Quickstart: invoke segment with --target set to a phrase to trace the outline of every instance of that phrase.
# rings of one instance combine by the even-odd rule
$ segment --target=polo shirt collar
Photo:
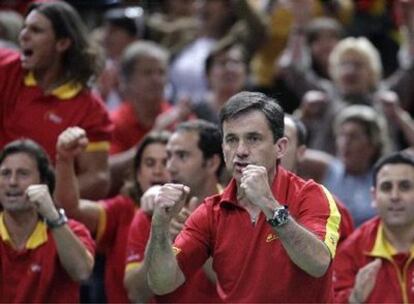
[[[47,242],[48,238],[47,232],[47,228],[44,222],[43,222],[39,220],[38,221],[32,233],[28,239],[25,246],[26,249],[34,249],[38,247]],[[11,238],[4,221],[4,213],[0,213],[0,236],[3,241],[3,242],[12,243],[12,242]]]
[[[63,84],[52,91],[51,94],[52,95],[62,100],[65,100],[70,99],[76,96],[83,88],[83,87],[80,83],[71,81]],[[25,75],[24,80],[24,84],[27,86],[32,87],[37,85],[37,82],[34,76],[33,72],[30,71]]]
[[[398,253],[397,252],[397,251],[392,245],[386,238],[384,232],[383,225],[381,222],[377,230],[377,233],[374,245],[371,251],[366,254],[370,255],[370,256],[383,258],[388,260],[392,260],[392,256]],[[410,256],[414,256],[414,245],[412,245],[410,249]]]

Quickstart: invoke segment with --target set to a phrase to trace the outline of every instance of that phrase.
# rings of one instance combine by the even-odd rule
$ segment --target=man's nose
[[[393,186],[395,187],[392,187],[391,194],[391,199],[394,201],[398,200],[400,196],[400,192],[397,186]]]
[[[244,156],[248,155],[249,151],[248,147],[245,142],[246,141],[240,140],[238,144],[236,152],[238,156]]]
[[[16,173],[12,173],[9,178],[8,181],[10,185],[17,185],[18,180],[17,175]]]

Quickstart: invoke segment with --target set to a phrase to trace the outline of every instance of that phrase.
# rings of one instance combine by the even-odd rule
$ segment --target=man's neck
[[[414,243],[414,225],[403,227],[394,228],[392,227],[386,227],[384,224],[384,233],[386,238],[391,245],[396,249],[398,253],[405,253],[410,251],[410,249]]]
[[[204,200],[206,197],[214,195],[219,193],[218,183],[219,185],[219,183],[217,178],[211,178],[206,180],[202,187],[199,187],[199,189],[194,189],[197,190],[193,192],[189,195],[197,197],[200,202]]]
[[[156,119],[159,114],[161,107],[161,102],[158,100],[147,101],[145,105],[143,107],[142,104],[142,100],[138,101],[133,101],[131,100],[136,115],[140,124],[145,127],[150,128],[154,125]]]
[[[38,216],[35,210],[29,210],[22,212],[4,212],[4,222],[12,242],[13,247],[19,250],[24,248],[27,241],[30,236],[35,228],[38,220]]]
[[[55,66],[49,67],[46,69],[41,69],[32,71],[35,77],[37,83],[39,87],[41,87],[46,94],[49,94],[55,89],[61,85],[65,82],[64,77],[61,77],[65,74],[64,73],[61,69],[60,64],[59,66],[56,62]]]

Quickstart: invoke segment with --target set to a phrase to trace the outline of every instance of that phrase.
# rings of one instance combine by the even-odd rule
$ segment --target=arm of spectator
[[[154,202],[155,202],[155,198],[158,192],[161,187],[160,185],[155,185],[146,190],[141,197],[140,202],[140,209],[144,211],[147,215],[152,215],[155,207]]]
[[[181,98],[173,108],[168,111],[164,112],[157,116],[153,128],[153,130],[159,131],[172,128],[177,124],[188,119],[191,113],[192,113],[191,102],[189,98]]]
[[[239,18],[239,20],[219,42],[219,44],[224,44],[224,45],[240,43],[243,46],[246,62],[249,62],[255,52],[266,40],[269,37],[267,16],[252,7],[248,0],[231,0]]]
[[[86,132],[82,129],[78,127],[71,127],[62,132],[58,138],[57,147],[56,176],[56,186],[54,196],[56,200],[65,210],[69,217],[73,218],[85,224],[93,235],[96,232],[98,225],[100,211],[100,207],[97,203],[80,199],[79,183],[75,171],[75,160],[78,155],[82,153],[88,144],[88,140],[86,136]]]
[[[352,20],[354,9],[354,1],[350,0],[333,0],[329,1],[323,1],[324,11],[325,15],[333,17],[338,19],[344,24],[349,24]]]
[[[184,205],[189,191],[187,186],[176,184],[164,184],[161,188],[155,199],[155,208],[153,213],[150,237],[145,256],[144,263],[147,263],[148,271],[148,277],[147,275],[148,284],[154,293],[160,295],[172,292],[185,282],[185,277],[179,266],[172,249],[171,236],[169,230],[170,223],[173,217],[177,215]]]
[[[401,45],[399,53],[400,68],[398,69],[388,78],[384,82],[386,88],[394,91],[399,95],[401,104],[403,108],[411,113],[414,113],[414,86],[411,84],[414,83],[414,2],[410,0],[398,0],[398,4],[397,8],[400,10],[402,23],[401,30],[403,39],[403,43]]]
[[[375,285],[377,275],[380,268],[381,268],[382,262],[380,259],[376,259],[363,267],[359,270],[356,276],[354,286],[350,294],[349,299],[349,303],[365,303],[365,302],[372,291]]]
[[[330,163],[334,160],[333,156],[325,152],[319,150],[311,149],[306,149],[303,157],[300,163],[298,164],[299,168],[300,175],[307,179],[311,178],[315,180],[316,182],[320,183],[323,181]]]
[[[327,94],[321,91],[313,90],[307,92],[303,97],[299,108],[296,114],[305,124],[309,121],[315,120],[320,118],[323,114],[328,104],[329,100]]]
[[[60,262],[71,278],[75,281],[85,281],[91,274],[94,262],[94,257],[86,248],[78,238],[71,230],[67,224],[65,224],[59,227],[51,229],[55,243]],[[47,185],[30,185],[26,191],[28,199],[35,205],[40,215],[44,218],[50,221],[54,221],[59,218],[59,214],[54,204],[48,189]]]
[[[409,145],[410,146],[414,146],[414,121],[411,117],[409,113],[402,108],[400,104],[398,95],[394,92],[390,91],[384,91],[377,94],[377,99],[381,104],[384,114],[389,121],[402,131],[404,137]]]
[[[324,90],[323,85],[329,85],[315,74],[311,69],[310,55],[306,40],[305,34],[307,25],[312,16],[313,1],[304,0],[294,0],[291,5],[291,10],[293,17],[293,21],[291,27],[287,45],[282,54],[275,63],[275,74],[282,78],[290,89],[301,99],[307,91],[314,90]]]
[[[146,303],[152,298],[153,294],[147,283],[147,278],[148,268],[146,263],[140,263],[139,265],[131,269],[127,269],[125,273],[124,281],[124,285],[127,291],[129,300],[135,303]]]
[[[273,227],[289,257],[294,264],[311,276],[317,278],[323,276],[326,272],[333,258],[330,251],[323,241],[314,234],[299,224],[291,215],[287,223],[279,227]],[[241,200],[245,199],[255,206],[259,207],[265,215],[267,219],[273,218],[273,209],[283,207],[274,197],[270,188],[269,181],[266,168],[254,165],[249,165],[243,169],[240,186],[240,188],[243,194]]]
[[[86,151],[79,155],[76,159],[77,176],[78,176],[80,188],[80,194],[82,198],[96,200],[106,198],[110,183],[110,178],[108,160],[108,151],[92,151],[90,152]]]

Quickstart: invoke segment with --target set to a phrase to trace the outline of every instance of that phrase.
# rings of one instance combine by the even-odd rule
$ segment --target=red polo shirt
[[[109,120],[109,116],[101,99],[79,84],[70,82],[66,83],[55,89],[48,95],[38,86],[33,75],[22,69],[20,59],[20,54],[15,51],[0,48],[0,149],[9,142],[23,137],[33,139],[42,146],[54,161],[56,145],[58,135],[67,128],[73,126],[78,126],[86,130],[90,142],[87,151],[108,150],[112,125]]]
[[[172,293],[161,296],[154,296],[152,300],[153,303],[219,303],[221,301],[217,294],[215,284],[211,283],[202,269],[198,269],[192,278],[186,282]],[[151,226],[151,217],[141,210],[138,210],[131,225],[127,247],[127,266],[126,271],[139,267],[144,259],[146,245],[149,238]]]
[[[73,303],[79,302],[79,283],[73,281],[60,263],[54,239],[51,233],[43,222],[39,221],[28,240],[23,250],[15,250],[10,244],[10,238],[1,213],[0,218],[0,302],[5,303]],[[88,230],[81,224],[71,219],[68,223],[70,228],[77,237],[92,255],[94,255],[94,243]]]
[[[385,237],[381,220],[377,216],[362,225],[351,234],[340,246],[334,263],[335,277],[334,283],[335,293],[335,302],[344,303],[348,303],[348,299],[354,285],[357,272],[367,264],[378,258],[382,260],[382,265],[377,275],[374,288],[364,303],[414,303],[414,242],[409,252],[403,253],[398,253]]]
[[[330,268],[323,277],[315,279],[300,269],[291,261],[273,229],[267,222],[264,214],[261,212],[257,222],[254,226],[247,211],[238,204],[236,193],[236,183],[233,179],[222,194],[208,198],[187,220],[185,228],[175,241],[175,248],[179,265],[188,279],[205,261],[211,255],[213,259],[213,268],[217,274],[219,296],[226,302],[248,302],[252,303],[263,302],[330,302],[332,298],[332,281]],[[333,256],[339,236],[338,231],[340,217],[332,195],[320,185],[312,181],[305,181],[279,166],[272,187],[273,194],[280,203],[288,206],[290,214],[301,225],[313,233],[325,243]]]
[[[114,128],[113,135],[110,148],[110,153],[113,154],[119,153],[127,150],[134,146],[151,130],[153,126],[149,127],[143,126],[136,116],[134,106],[128,101],[124,101],[115,111],[111,113],[111,119],[114,124]],[[168,111],[171,107],[167,102],[162,102],[159,110],[158,114]]]
[[[129,302],[123,282],[125,267],[126,247],[129,229],[136,210],[136,204],[130,197],[119,195],[113,198],[105,200],[99,202],[101,209],[96,239],[97,245],[97,250],[105,254],[105,292],[109,303],[125,303]]]

